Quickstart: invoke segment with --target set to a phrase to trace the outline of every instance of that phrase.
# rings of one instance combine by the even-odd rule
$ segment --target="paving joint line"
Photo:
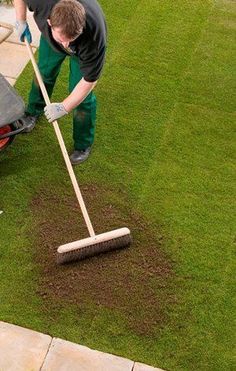
[[[41,371],[43,366],[44,366],[45,362],[51,347],[53,339],[55,338],[51,337],[51,339],[50,343],[48,347],[48,349],[43,360],[41,367],[40,366],[39,371]]]

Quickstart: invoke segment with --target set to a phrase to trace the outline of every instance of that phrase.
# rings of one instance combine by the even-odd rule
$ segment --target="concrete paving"
[[[161,369],[155,368],[120,357],[90,349],[86,347],[47,335],[4,322],[0,322],[0,371],[7,371],[74,371],[161,371]],[[0,5],[0,73],[5,76],[13,86],[28,62],[29,58],[25,45],[19,42],[15,33],[13,33],[6,38],[9,32],[8,28],[1,26],[3,23],[14,26],[15,20],[15,13],[13,7],[9,6]],[[33,38],[33,51],[35,52],[39,43],[40,34],[35,24],[31,13],[28,12],[28,20]]]
[[[25,67],[29,60],[29,57],[25,45],[19,41],[15,31],[0,44],[0,73],[7,78],[7,79],[13,86],[17,79]],[[0,5],[0,42],[5,36],[9,30],[3,26],[5,24],[14,27],[15,21],[15,12],[13,6]],[[30,28],[32,35],[33,43],[32,41],[33,52],[35,52],[39,44],[40,33],[34,21],[32,13],[28,11],[27,18]]]
[[[133,361],[120,357],[90,349],[86,347],[63,340],[54,338],[51,345],[50,350],[48,353],[41,371],[53,370],[62,371],[66,370],[83,371],[90,371],[94,370],[99,371],[132,371],[134,363]]]
[[[50,336],[26,329],[13,325],[2,322],[0,322],[0,370],[3,371],[39,370],[43,363],[49,347],[52,340]]]
[[[153,370],[158,371],[165,371],[159,368],[155,368],[151,366],[146,365],[146,364],[136,362],[135,361],[134,366],[132,371],[155,371]]]
[[[15,22],[15,11],[13,7],[12,6],[0,5],[0,22],[2,21],[13,26],[14,26]],[[37,26],[34,21],[33,17],[33,13],[28,11],[27,14],[27,19],[32,35],[32,45],[36,47],[39,45],[40,33],[38,30]],[[13,42],[19,42],[16,33],[14,33],[9,37],[8,41]]]
[[[3,371],[90,371],[163,371],[163,370],[135,362],[131,360],[110,354],[90,349],[90,348],[57,338],[52,338],[51,336],[0,321],[0,370]]]
[[[15,44],[10,43],[8,41],[4,42],[0,45],[0,52],[4,57],[0,59],[0,71],[2,75],[6,77],[9,81],[13,81],[13,85],[15,83],[16,79],[17,79],[28,62],[29,61],[28,54],[27,50],[25,45]]]

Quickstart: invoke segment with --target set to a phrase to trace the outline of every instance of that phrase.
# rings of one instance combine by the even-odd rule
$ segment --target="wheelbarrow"
[[[4,76],[0,74],[0,152],[6,149],[7,146],[12,143],[16,135],[22,132],[26,127],[20,122],[20,118],[24,115],[25,107],[23,99],[18,95],[16,91],[9,83],[4,77]]]
[[[4,150],[13,140],[15,136],[23,131],[24,127],[19,120],[23,116],[25,108],[24,103],[22,99],[4,77],[0,73],[0,152]],[[13,30],[13,26],[0,21],[0,31],[5,31],[0,33],[0,44],[4,41],[12,34]]]

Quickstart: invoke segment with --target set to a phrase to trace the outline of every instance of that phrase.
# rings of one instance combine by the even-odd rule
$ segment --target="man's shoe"
[[[82,150],[75,150],[70,156],[70,160],[72,165],[80,164],[81,163],[85,161],[88,157],[91,151],[91,147],[86,148],[88,149]]]
[[[19,119],[20,123],[25,127],[22,133],[30,133],[34,128],[39,117],[38,115],[36,116],[28,115],[24,115],[23,117]]]

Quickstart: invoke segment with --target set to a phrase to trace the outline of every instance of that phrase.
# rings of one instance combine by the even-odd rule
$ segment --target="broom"
[[[82,197],[71,163],[62,137],[57,121],[53,121],[53,126],[62,152],[73,187],[82,212],[90,237],[59,246],[57,250],[57,263],[62,264],[83,259],[92,256],[109,251],[125,247],[131,244],[131,237],[130,230],[126,227],[96,235],[92,225]],[[28,50],[31,61],[46,105],[50,104],[50,100],[37,65],[30,45],[29,44],[27,39],[25,39],[25,43]]]

